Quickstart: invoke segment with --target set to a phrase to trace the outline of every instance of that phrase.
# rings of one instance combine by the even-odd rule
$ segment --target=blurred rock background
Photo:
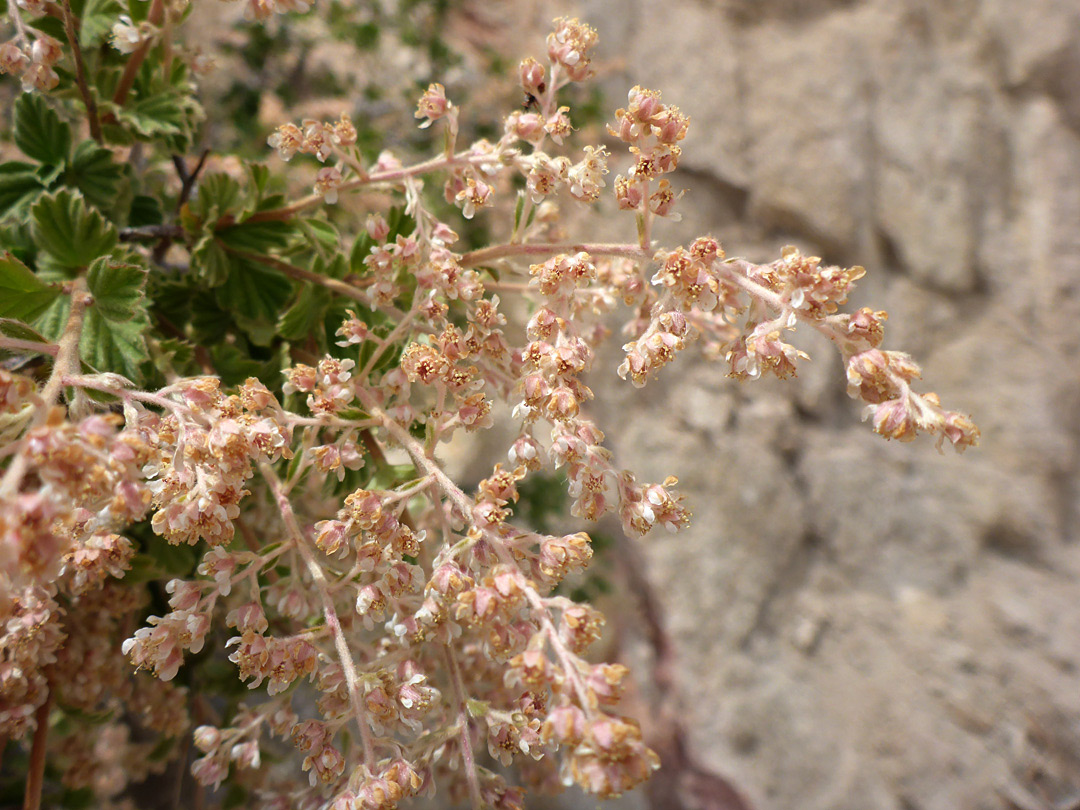
[[[962,456],[935,453],[932,441],[887,444],[859,422],[859,407],[845,396],[842,365],[829,346],[806,335],[802,347],[812,354],[795,381],[737,384],[689,351],[641,392],[617,380],[618,339],[594,369],[595,414],[620,462],[649,480],[677,474],[696,514],[692,528],[677,536],[656,535],[641,545],[643,564],[672,644],[672,692],[649,683],[651,647],[631,631],[642,623],[634,600],[607,605],[641,681],[641,711],[662,697],[675,708],[689,752],[702,766],[731,780],[752,807],[767,810],[1067,810],[1080,807],[1080,493],[1076,471],[1080,388],[1080,4],[1072,0],[621,0],[460,0],[450,3],[444,33],[451,48],[472,55],[443,80],[451,89],[467,72],[541,53],[552,16],[570,13],[590,20],[602,37],[596,60],[606,110],[617,108],[635,83],[659,90],[693,119],[674,186],[687,189],[681,222],[660,224],[655,237],[669,247],[708,232],[722,239],[730,254],[767,262],[789,243],[838,265],[862,264],[869,270],[852,302],[890,311],[885,347],[909,351],[924,365],[924,383],[949,407],[970,412],[982,429],[982,446]],[[362,63],[331,43],[304,56],[309,68],[322,62],[408,77],[417,54]],[[591,238],[633,238],[633,222],[615,217],[586,229]],[[482,477],[500,448],[461,458],[465,476]],[[264,131],[289,116],[265,99],[259,117]],[[497,83],[503,104],[521,104],[502,74]],[[302,98],[290,109],[324,114],[319,101]],[[674,788],[667,807],[697,806]],[[496,102],[481,91],[470,100],[474,112]],[[644,807],[641,795],[622,806]]]

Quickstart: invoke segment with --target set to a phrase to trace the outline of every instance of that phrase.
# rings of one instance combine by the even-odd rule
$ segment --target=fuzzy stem
[[[153,44],[152,40],[148,40],[138,47],[131,55],[126,65],[118,84],[112,100],[117,106],[123,106],[138,74],[138,71],[149,52]],[[148,22],[152,25],[160,25],[164,17],[164,0],[153,0],[148,15]]]
[[[103,141],[100,121],[96,102],[87,83],[83,57],[69,0],[62,0],[63,17],[65,33],[72,50],[78,88],[85,104],[91,137],[100,145]]]
[[[345,678],[355,721],[360,733],[365,765],[371,770],[374,765],[374,745],[365,707],[360,691],[360,684],[352,657],[329,590],[329,584],[321,567],[308,547],[288,497],[272,467],[264,462],[259,465],[260,471],[272,490],[277,505],[296,549],[304,561],[323,604],[324,618],[333,636],[336,650]]]
[[[59,347],[55,344],[24,340],[0,336],[0,349],[11,351],[24,351],[42,354],[47,354],[55,357],[59,351]]]
[[[44,702],[35,712],[36,727],[33,739],[24,798],[23,810],[39,810],[41,803],[48,733],[49,729],[48,720],[53,700],[51,688]]]
[[[460,154],[451,158],[440,156],[412,166],[364,175],[355,179],[344,182],[338,188],[339,193],[366,186],[393,183],[404,179],[455,166],[491,162],[491,155],[475,156]],[[323,199],[322,195],[312,194],[280,208],[258,212],[247,218],[243,222],[258,222],[272,220],[287,220],[307,209],[320,204]]]
[[[591,255],[624,257],[638,261],[647,261],[651,259],[651,254],[640,246],[631,244],[589,243],[534,243],[528,244],[506,243],[464,253],[459,262],[462,267],[472,267],[489,263],[498,259],[516,256],[549,256],[561,253],[570,253],[585,252]]]
[[[466,703],[464,684],[459,665],[450,646],[446,645],[443,650],[451,673],[455,693],[460,705],[461,739],[463,763],[465,767],[471,802],[474,810],[481,810],[483,806],[478,774],[471,738],[471,722]]]
[[[88,293],[85,279],[80,276],[71,284],[71,308],[68,320],[57,346],[56,360],[52,372],[41,393],[41,404],[23,436],[45,423],[53,406],[59,398],[63,388],[64,377],[79,369],[80,359],[78,350],[87,306],[93,301],[92,296]],[[10,497],[18,491],[28,463],[27,456],[21,451],[15,456],[0,482],[0,498]]]
[[[351,299],[365,303],[370,303],[369,299],[359,288],[336,279],[326,277],[272,257],[223,246],[226,251],[242,258],[265,265],[274,269],[293,279],[318,285]]]

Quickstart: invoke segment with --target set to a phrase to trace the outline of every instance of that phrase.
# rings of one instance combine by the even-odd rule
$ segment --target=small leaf
[[[265,253],[274,248],[284,248],[297,231],[292,224],[281,221],[265,221],[263,222],[242,223],[218,230],[215,235],[224,245],[237,250],[260,253]]]
[[[215,295],[220,306],[233,314],[237,324],[246,331],[254,342],[260,345],[268,345],[275,334],[279,314],[292,293],[292,283],[278,274],[247,261],[238,261],[224,284],[215,290]]]
[[[85,267],[96,258],[109,251],[117,242],[117,230],[95,210],[88,207],[82,195],[65,189],[38,199],[31,209],[31,228],[34,241],[40,250],[48,254],[60,265],[68,268]]]
[[[123,169],[115,162],[111,151],[98,146],[92,141],[82,141],[76,148],[64,176],[65,184],[80,189],[91,204],[105,210],[111,209],[117,200],[119,186],[123,179]]]
[[[191,214],[203,222],[217,220],[237,207],[241,199],[241,189],[236,181],[223,172],[212,172],[204,175],[197,185],[194,198],[188,203]]]
[[[117,116],[121,121],[129,125],[138,135],[149,138],[182,134],[186,120],[183,101],[178,94],[171,92],[163,92],[142,99],[120,110]]]
[[[79,17],[81,21],[79,32],[79,40],[83,49],[95,48],[102,43],[123,10],[121,6],[117,0],[87,0]]]
[[[232,263],[230,258],[224,249],[217,241],[212,234],[208,234],[197,243],[191,255],[191,269],[207,287],[217,287],[223,284],[229,276]]]
[[[0,165],[0,217],[19,217],[25,214],[26,209],[45,189],[36,172],[36,168],[33,164],[22,162],[5,162]]]
[[[327,221],[315,219],[309,219],[301,221],[301,224],[311,240],[321,244],[332,249],[337,249],[340,242],[340,237],[336,228]]]
[[[42,281],[11,253],[6,252],[0,253],[0,317],[17,319],[23,321],[32,321],[42,314],[60,294],[60,290]]]
[[[138,385],[143,379],[141,366],[149,358],[144,337],[150,325],[145,311],[137,313],[131,320],[122,322],[110,321],[91,306],[86,312],[79,344],[80,359],[94,371],[119,373]],[[70,297],[61,295],[33,325],[49,339],[56,342],[63,332],[68,320],[70,311]]]
[[[23,93],[15,103],[14,124],[14,142],[26,156],[43,164],[54,165],[66,160],[71,143],[71,129],[46,102],[42,94],[34,93]]]
[[[142,380],[141,366],[149,357],[144,336],[150,324],[144,313],[125,322],[111,321],[95,309],[91,307],[86,314],[79,346],[81,359],[100,372],[113,372],[121,374],[137,384]]]
[[[94,297],[93,309],[108,320],[115,322],[128,321],[137,316],[145,317],[144,287],[146,282],[147,268],[136,254],[124,250],[121,256],[112,255],[102,256],[91,263],[87,275],[88,288]]]
[[[316,334],[317,327],[321,326],[321,322],[331,301],[330,291],[325,288],[314,285],[305,285],[294,303],[282,315],[278,323],[277,331],[280,336],[291,341],[298,341]]]
[[[128,217],[128,224],[132,227],[140,227],[148,225],[156,225],[164,223],[164,216],[159,202],[156,197],[145,195],[135,195],[132,200]]]

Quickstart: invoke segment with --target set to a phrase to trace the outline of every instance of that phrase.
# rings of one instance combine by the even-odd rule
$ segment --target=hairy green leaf
[[[241,200],[241,189],[236,180],[221,172],[212,172],[202,176],[196,188],[195,198],[187,204],[192,214],[204,223],[218,219],[238,206]]]
[[[58,265],[68,268],[85,267],[96,258],[109,251],[116,244],[118,239],[116,229],[95,210],[87,206],[82,194],[65,189],[53,194],[43,196],[31,207],[31,229],[34,241],[41,251],[50,255]]]
[[[71,143],[71,129],[48,104],[41,93],[23,93],[15,103],[13,134],[14,140],[19,149],[28,157],[41,163],[51,165],[59,164],[67,158]]]
[[[219,305],[233,314],[237,324],[248,333],[252,341],[260,345],[268,345],[275,333],[279,314],[292,292],[292,283],[279,274],[247,261],[239,261],[235,265],[226,282],[214,291]]]
[[[160,224],[164,222],[164,215],[160,204],[156,197],[145,195],[135,195],[132,200],[128,217],[128,224],[132,227],[137,227]]]
[[[136,317],[145,317],[144,289],[147,275],[147,268],[138,255],[128,251],[119,252],[120,256],[114,254],[100,257],[92,262],[87,273],[88,288],[94,297],[93,308],[106,319],[115,322],[124,322]]]
[[[217,287],[223,284],[229,276],[232,263],[228,254],[217,241],[212,234],[208,234],[197,243],[191,255],[191,269],[202,282],[208,287]]]
[[[142,380],[141,366],[149,357],[146,346],[145,334],[150,325],[144,312],[125,322],[112,321],[92,307],[87,312],[79,347],[82,360],[99,371],[109,371],[119,373],[136,383]]]
[[[79,189],[91,204],[105,210],[111,209],[117,200],[119,186],[123,179],[123,168],[114,161],[111,151],[98,146],[93,141],[83,141],[77,146],[64,174],[64,183]]]
[[[0,218],[13,218],[23,216],[28,207],[45,189],[33,164],[22,162],[6,162],[0,165]]]
[[[79,31],[79,40],[82,48],[87,49],[96,47],[104,41],[123,9],[117,0],[86,0],[84,7],[80,15],[81,23]]]
[[[215,235],[223,244],[231,248],[250,252],[265,253],[272,249],[285,247],[296,233],[296,229],[291,223],[280,221],[263,221],[265,222],[242,223],[218,230]]]
[[[320,338],[322,320],[331,301],[331,294],[326,288],[313,285],[305,285],[301,290],[296,300],[282,315],[278,323],[277,331],[280,336],[291,341],[298,341],[314,334]]]
[[[137,384],[143,381],[141,366],[148,358],[145,335],[150,325],[145,310],[138,311],[128,321],[112,321],[91,305],[86,313],[79,345],[80,360],[92,370],[99,372],[112,372],[121,374]],[[34,325],[50,340],[58,340],[66,325],[70,314],[70,297],[61,295],[37,320]]]
[[[60,290],[42,281],[11,253],[6,252],[0,253],[0,317],[16,319],[29,322],[41,315],[60,294]]]

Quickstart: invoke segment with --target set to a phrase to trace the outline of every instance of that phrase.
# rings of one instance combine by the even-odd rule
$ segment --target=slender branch
[[[628,244],[584,243],[538,243],[524,244],[506,243],[464,253],[459,262],[462,267],[472,267],[489,263],[498,259],[519,256],[548,256],[564,253],[586,252],[596,256],[614,256],[627,258],[639,261],[649,261],[652,257],[650,253],[638,245]]]
[[[172,160],[183,185],[177,201],[176,209],[178,212],[189,199],[192,191],[210,153],[208,148],[203,150],[194,168],[189,173],[182,157],[174,154]]]
[[[162,239],[174,240],[183,238],[185,232],[181,226],[161,224],[122,228],[119,233],[120,242],[154,241]]]
[[[470,155],[466,153],[450,158],[442,155],[408,167],[369,174],[347,181],[338,186],[339,193],[366,186],[391,183],[446,168],[477,163],[488,163],[492,161],[492,155]],[[244,222],[258,222],[272,220],[286,220],[303,211],[322,203],[323,197],[318,194],[311,194],[283,207],[254,213]]]
[[[45,423],[53,406],[59,398],[63,388],[63,377],[79,370],[79,345],[87,306],[93,301],[92,296],[88,293],[85,278],[79,277],[71,285],[71,311],[63,333],[58,343],[56,358],[52,372],[41,393],[42,404],[23,436]],[[20,446],[20,452],[15,456],[0,482],[0,498],[8,497],[16,493],[29,463]]]
[[[72,50],[78,88],[85,104],[91,137],[100,145],[103,141],[100,121],[96,102],[87,83],[83,57],[69,0],[62,0],[63,18],[66,37]]]
[[[462,757],[467,779],[471,802],[474,810],[481,810],[483,804],[474,752],[471,737],[471,722],[467,708],[464,684],[459,665],[449,645],[444,645],[444,654],[450,670],[455,693],[460,705],[460,712],[462,752]]]
[[[23,805],[23,810],[39,810],[41,803],[48,733],[49,729],[48,720],[53,700],[53,694],[51,688],[43,704],[38,708],[35,714],[36,726],[32,744]]]
[[[364,760],[369,769],[374,766],[374,744],[365,706],[360,691],[360,684],[352,657],[329,590],[329,584],[321,567],[308,547],[291,504],[279,478],[268,463],[259,464],[260,471],[270,487],[294,546],[304,561],[322,601],[325,621],[333,636],[336,650],[345,679],[356,724],[359,730],[364,754]]]
[[[406,428],[393,419],[379,407],[377,401],[358,385],[356,390],[363,407],[374,417],[380,419],[391,438],[406,450],[418,471],[432,478],[465,519],[470,520],[473,504],[469,496],[454,483],[440,466],[428,453],[422,444],[411,435]],[[544,600],[526,578],[521,577],[521,586],[528,602],[537,614],[555,653],[572,683],[583,711],[591,712],[594,708],[588,698],[587,691],[573,662],[572,655],[559,637]],[[486,533],[501,561],[510,565],[516,565],[501,538],[487,531]]]
[[[9,2],[7,7],[9,16],[16,30],[16,39],[22,48],[30,48],[30,40],[28,34],[26,25],[22,19],[17,6],[14,2]]]
[[[370,303],[370,299],[359,288],[336,279],[326,277],[272,257],[236,249],[223,245],[226,251],[242,258],[265,265],[274,269],[293,279],[303,281],[321,286],[346,297],[365,303]],[[249,219],[244,222],[252,221]]]
[[[25,351],[42,354],[47,354],[55,357],[59,351],[59,347],[55,344],[24,340],[0,336],[0,349],[12,351]]]
[[[153,44],[152,38],[139,46],[130,56],[112,99],[114,104],[121,106],[125,103],[141,66]],[[155,26],[160,25],[164,17],[164,0],[152,0],[152,4],[148,14],[148,22]]]

